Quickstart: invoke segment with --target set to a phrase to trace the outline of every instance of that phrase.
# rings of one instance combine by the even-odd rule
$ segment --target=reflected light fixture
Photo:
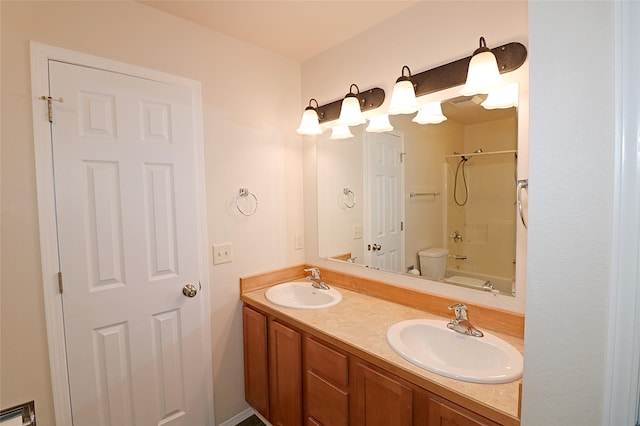
[[[382,114],[374,116],[369,119],[369,123],[365,130],[368,132],[379,133],[391,131],[394,129],[390,122],[388,114]]]
[[[309,104],[305,109],[303,113],[299,128],[296,130],[298,134],[305,135],[318,135],[324,133],[319,123],[319,117],[317,112],[318,104],[317,99],[311,98]],[[315,107],[312,106],[312,102],[315,102]]]
[[[359,96],[359,87],[355,84],[351,84],[349,93],[345,97],[342,102],[339,119],[339,124],[349,126],[353,126],[365,123],[367,121],[363,118],[362,114]],[[356,93],[352,91],[355,86]]]
[[[419,106],[416,99],[415,88],[411,77],[411,72],[408,66],[404,65],[402,69],[402,75],[397,80],[393,90],[388,113],[392,115],[401,114],[410,114],[415,112],[418,110]],[[407,70],[408,76],[405,76],[405,69]]]
[[[516,83],[511,84],[500,87],[489,93],[488,97],[480,105],[486,109],[503,109],[518,106],[518,84]]]
[[[337,125],[333,127],[332,128],[332,133],[330,137],[333,140],[346,139],[354,137],[352,133],[350,131],[349,126],[340,124]]]
[[[461,92],[462,95],[469,96],[476,94],[487,94],[502,84],[502,81],[498,67],[496,57],[490,49],[486,45],[485,37],[480,37],[480,47],[474,51],[473,55],[469,63],[467,75],[466,83]]]
[[[447,120],[447,117],[443,114],[440,102],[432,102],[422,106],[418,112],[418,114],[411,121],[421,124],[438,124],[443,122]]]

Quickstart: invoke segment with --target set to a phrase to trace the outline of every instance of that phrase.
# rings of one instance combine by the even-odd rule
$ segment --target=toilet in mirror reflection
[[[421,275],[427,278],[435,280],[441,280],[445,278],[447,266],[447,258],[450,250],[438,247],[434,247],[419,251],[420,269]]]

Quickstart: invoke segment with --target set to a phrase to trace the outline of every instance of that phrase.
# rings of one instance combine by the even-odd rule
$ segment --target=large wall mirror
[[[510,296],[516,294],[516,231],[519,219],[516,202],[518,151],[518,111],[516,107],[489,110],[481,107],[484,95],[465,97],[445,92],[452,96],[440,99],[446,122],[423,125],[412,122],[413,115],[396,115],[389,118],[395,130],[384,133],[366,133],[363,126],[350,128],[355,137],[331,141],[328,132],[317,137],[318,247],[320,257],[367,267]]]

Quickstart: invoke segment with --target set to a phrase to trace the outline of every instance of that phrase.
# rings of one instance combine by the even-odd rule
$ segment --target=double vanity
[[[247,402],[273,425],[437,425],[446,424],[469,425],[519,425],[520,376],[522,371],[523,329],[524,319],[522,315],[475,305],[467,306],[473,326],[466,319],[466,306],[458,305],[449,310],[457,301],[329,270],[322,270],[322,277],[330,289],[317,288],[323,280],[306,280],[303,265],[241,279],[245,361],[245,394]],[[484,335],[476,338],[474,331]]]

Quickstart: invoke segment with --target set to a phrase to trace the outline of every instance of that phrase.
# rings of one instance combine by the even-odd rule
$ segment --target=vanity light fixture
[[[315,135],[323,132],[322,124],[338,120],[340,116],[343,102],[343,98],[323,105],[317,106],[318,102],[314,99],[311,99],[308,106],[305,111],[297,132],[301,134],[310,135]],[[357,92],[356,96],[361,112],[372,110],[378,108],[383,104],[385,97],[385,91],[379,87],[375,87],[361,92]],[[311,123],[311,127],[306,127],[307,120]],[[315,121],[320,124],[317,128]],[[316,105],[314,109],[313,102]],[[319,133],[310,133],[315,131]],[[317,114],[313,115],[314,111]],[[305,116],[310,117],[305,119]]]
[[[305,109],[303,113],[299,128],[296,130],[298,134],[305,135],[318,135],[324,133],[319,123],[319,117],[317,112],[318,104],[317,99],[311,98],[309,104]],[[315,107],[312,106],[312,102],[315,102]]]
[[[365,130],[368,132],[378,133],[392,131],[393,127],[390,122],[388,114],[383,114],[374,116],[369,119],[369,123]]]
[[[447,117],[443,114],[440,102],[432,102],[422,106],[418,112],[418,114],[411,121],[421,124],[438,124],[443,122],[447,120]]]
[[[409,67],[405,65],[402,69],[402,75],[397,79],[393,90],[388,113],[392,115],[401,114],[410,114],[415,112],[420,108],[416,99],[415,89],[414,85]],[[408,74],[409,75],[405,76],[405,68]]]
[[[503,86],[489,93],[488,97],[480,105],[486,109],[501,109],[513,107],[518,107],[518,87],[517,83],[507,85]]]
[[[346,139],[354,137],[352,133],[350,131],[349,126],[341,124],[339,124],[333,127],[332,128],[332,133],[330,137],[333,140]]]
[[[340,124],[348,126],[353,126],[365,123],[366,121],[362,115],[361,105],[359,97],[359,87],[355,84],[351,84],[349,93],[344,98],[342,102],[339,119]],[[356,93],[352,91],[355,86]]]
[[[461,92],[462,95],[469,96],[477,94],[487,94],[494,90],[498,87],[502,85],[502,81],[498,67],[496,56],[493,53],[486,45],[485,37],[480,37],[479,43],[480,47],[475,50],[469,64],[468,69],[466,83]]]

